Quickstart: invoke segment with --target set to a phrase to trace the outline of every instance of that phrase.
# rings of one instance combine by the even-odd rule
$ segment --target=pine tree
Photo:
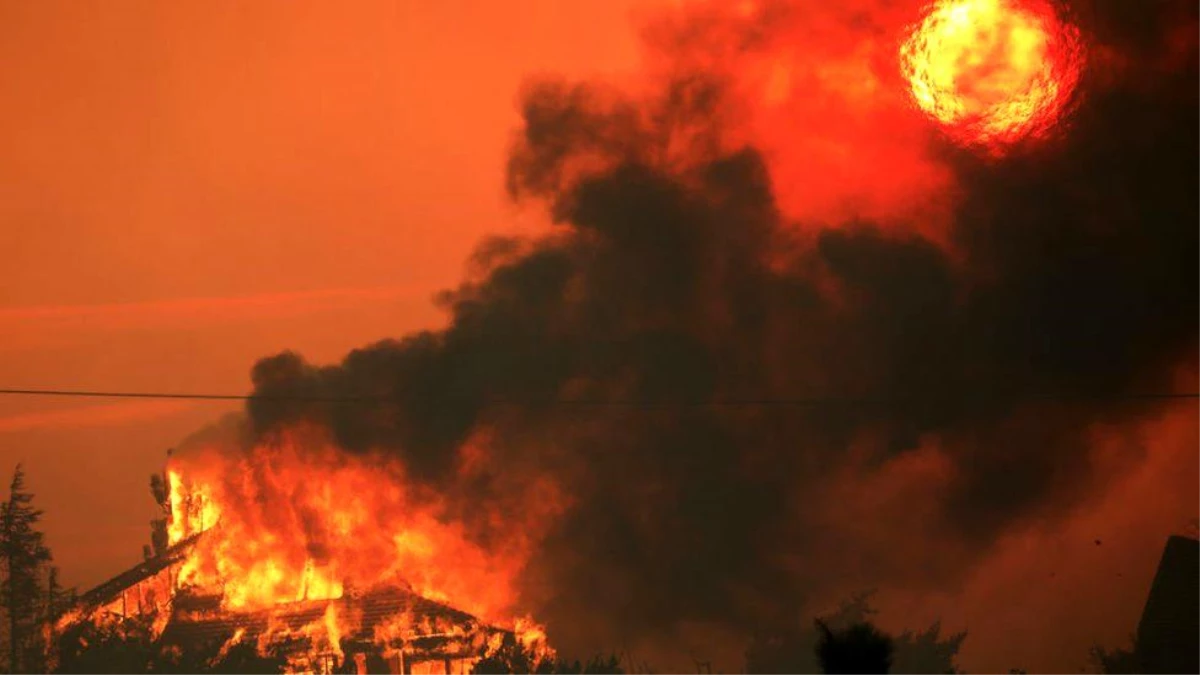
[[[59,581],[59,570],[57,566],[51,565],[48,570],[46,589],[44,600],[43,618],[49,627],[48,634],[48,639],[51,644],[54,640],[53,625],[60,615],[72,606],[76,600],[76,591],[74,587],[64,588]]]
[[[44,543],[44,535],[36,527],[43,513],[32,506],[33,495],[25,491],[23,468],[18,464],[14,472],[8,501],[0,505],[0,559],[5,575],[0,603],[7,611],[9,628],[9,673],[20,672],[22,656],[36,633],[35,625],[42,603],[40,573],[44,565],[51,560],[50,552]]]

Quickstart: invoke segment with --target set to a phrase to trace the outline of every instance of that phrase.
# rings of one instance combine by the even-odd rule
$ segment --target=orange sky
[[[638,59],[630,13],[656,0],[545,0],[316,3],[41,0],[0,4],[0,263],[0,387],[245,393],[254,360],[289,347],[318,362],[334,361],[352,347],[440,322],[429,297],[459,280],[469,251],[483,235],[538,226],[506,202],[502,172],[521,82],[540,73],[575,78],[628,72]],[[219,402],[62,399],[0,397],[0,473],[23,460],[65,581],[85,588],[138,562],[154,512],[147,476],[162,467],[165,449],[238,404]],[[894,593],[881,597],[889,628],[951,614],[965,596],[980,609],[948,621],[949,627],[977,626],[963,656],[1008,664],[1004,635],[1027,612],[1037,612],[1039,627],[1057,621],[1094,587],[1119,586],[1122,613],[1140,605],[1163,538],[1195,504],[1197,486],[1163,478],[1196,473],[1194,407],[1168,420],[1178,441],[1099,501],[1062,524],[1004,543],[961,593],[939,604]],[[1112,547],[1055,550],[1055,563],[1083,570],[1069,580],[1051,582],[1028,550],[1091,538],[1100,529]],[[1071,597],[1049,608],[1014,605],[1013,613],[990,612],[994,600],[1031,587],[1047,599],[1050,586]],[[1032,667],[1044,646],[1026,642],[1010,663]],[[1102,635],[1072,635],[1072,650],[1099,638],[1118,642],[1123,624]]]
[[[290,347],[320,361],[334,360],[352,347],[440,321],[428,297],[457,280],[470,247],[484,234],[520,226],[520,218],[504,200],[502,168],[521,82],[539,73],[579,77],[620,74],[634,64],[636,45],[629,18],[634,0],[367,3],[91,2],[0,3],[0,233],[0,266],[6,271],[0,299],[0,381],[6,387],[245,392],[254,359]],[[153,510],[146,478],[163,463],[165,449],[236,404],[0,397],[0,471],[24,461],[67,582],[88,586],[138,561]]]

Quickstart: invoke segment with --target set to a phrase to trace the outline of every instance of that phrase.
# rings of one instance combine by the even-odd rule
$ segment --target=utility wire
[[[526,400],[483,398],[468,396],[442,396],[443,401],[466,401],[495,405],[551,405],[605,407],[667,407],[690,406],[700,407],[717,406],[737,407],[768,406],[822,406],[903,404],[942,399],[930,396],[840,398],[824,397],[742,399],[719,399],[663,401],[614,399],[531,398]],[[149,392],[49,389],[28,389],[2,388],[0,395],[58,397],[97,398],[169,399],[180,400],[312,402],[317,403],[376,403],[396,401],[400,396],[322,396]],[[1026,395],[1024,399],[1054,401],[1160,401],[1200,399],[1200,392],[1167,392],[1163,393],[1100,393],[1069,395]],[[1000,392],[992,396],[998,398],[1012,396],[1012,392]],[[971,398],[970,394],[955,394],[956,401]],[[988,398],[987,393],[975,398]]]

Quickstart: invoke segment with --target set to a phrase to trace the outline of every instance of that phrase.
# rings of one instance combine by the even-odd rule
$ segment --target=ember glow
[[[1073,94],[1082,69],[1083,49],[1077,28],[1061,21],[1051,6],[1039,0],[941,0],[913,30],[901,48],[902,69],[909,83],[912,97],[918,107],[938,122],[955,141],[999,153],[1021,139],[1042,137],[1059,122]]]

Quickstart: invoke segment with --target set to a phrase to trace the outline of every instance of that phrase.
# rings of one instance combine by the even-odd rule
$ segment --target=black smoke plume
[[[383,450],[402,458],[416,479],[458,499],[468,523],[477,504],[519,504],[526,475],[552,475],[573,501],[539,547],[525,574],[526,599],[555,639],[586,650],[671,631],[689,621],[748,629],[787,616],[822,583],[948,585],[1000,535],[1031,518],[1054,517],[1103,484],[1089,463],[1090,429],[1099,422],[1120,424],[1154,414],[1163,403],[1132,396],[1195,386],[1198,308],[1197,77],[1195,49],[1172,59],[1161,38],[1175,25],[1195,26],[1195,5],[1111,2],[1081,8],[1082,28],[1135,63],[1137,75],[1101,86],[1091,74],[1069,133],[1054,146],[993,163],[944,147],[962,190],[946,245],[865,221],[822,226],[790,221],[778,210],[767,165],[757,148],[723,142],[723,83],[696,72],[675,73],[654,98],[628,98],[586,85],[544,81],[523,97],[524,124],[511,156],[508,179],[513,198],[548,205],[555,231],[533,239],[496,238],[480,245],[466,282],[438,299],[452,317],[448,327],[358,348],[335,366],[313,366],[292,352],[266,358],[254,367],[249,417],[259,435],[301,420],[323,425],[349,454]],[[932,447],[943,466],[896,490],[863,479],[867,505],[837,501],[848,471],[875,475]],[[464,484],[456,470],[460,446],[482,428],[493,438],[488,472]],[[509,536],[500,525],[477,523],[479,540]]]

